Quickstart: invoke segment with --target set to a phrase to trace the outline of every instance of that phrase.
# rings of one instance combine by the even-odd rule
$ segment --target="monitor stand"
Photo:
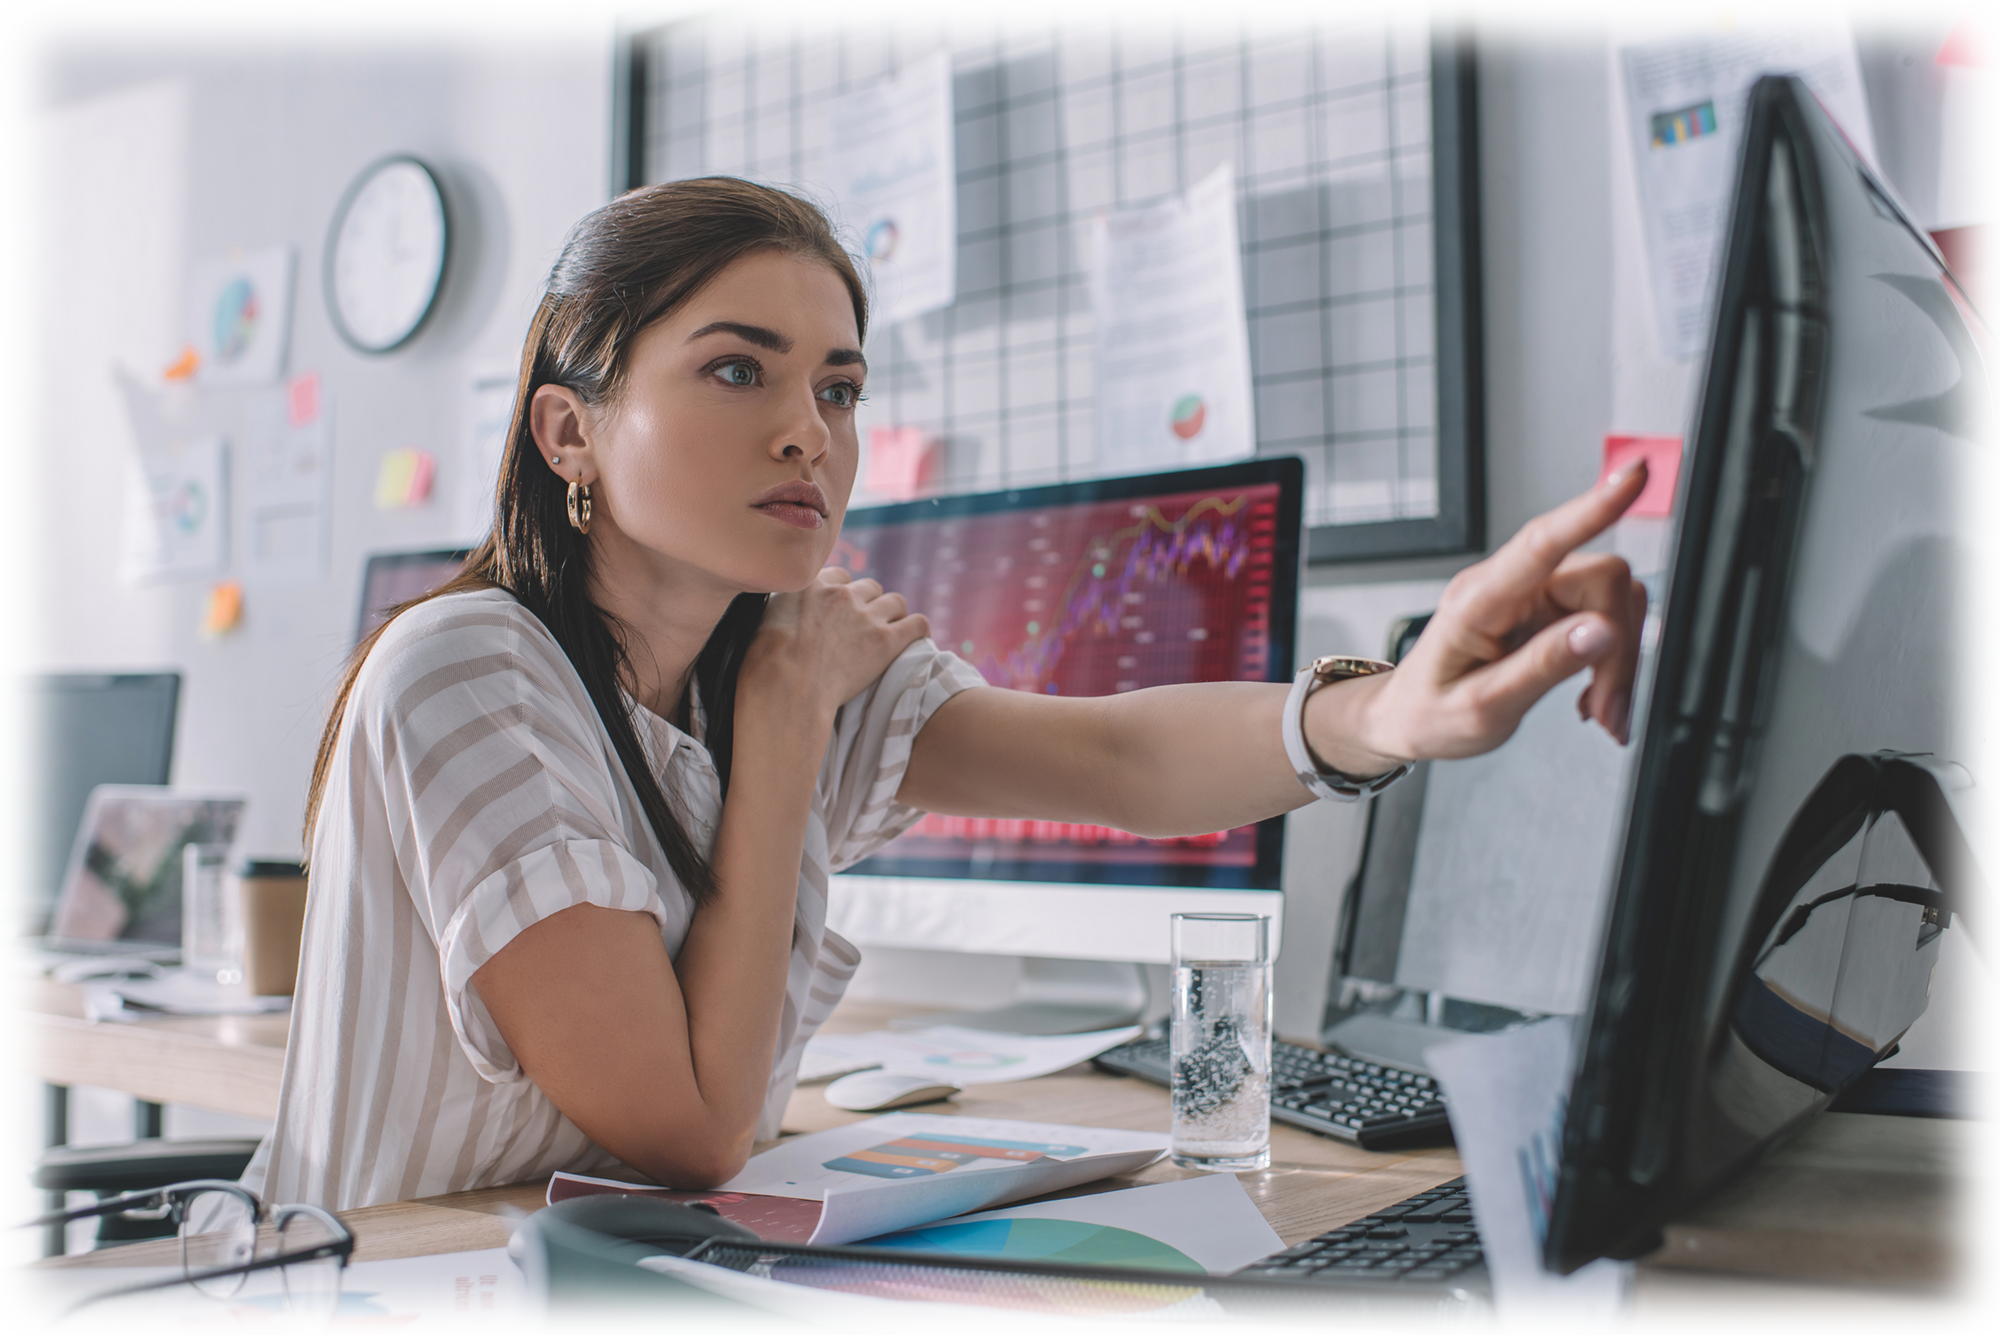
[[[903,1017],[891,1023],[897,1029],[950,1025],[989,1032],[1041,1035],[1080,1033],[1120,1027],[1140,1022],[1147,1010],[1151,992],[1144,966],[1135,963],[1026,957],[1015,999],[1005,1006],[985,1011],[945,1012]]]
[[[1464,1036],[1505,1030],[1538,1017],[1500,1007],[1464,1002],[1436,993],[1405,993],[1402,998],[1409,1002],[1421,1001],[1421,1018],[1409,1012],[1414,1006],[1375,1007],[1352,1010],[1322,1030],[1322,1043],[1352,1056],[1409,1070],[1429,1072],[1424,1052],[1434,1045]]]

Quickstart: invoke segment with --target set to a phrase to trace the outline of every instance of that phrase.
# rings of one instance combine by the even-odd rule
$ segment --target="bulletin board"
[[[957,302],[944,310],[869,331],[869,398],[861,423],[913,427],[944,441],[938,491],[979,491],[1091,476],[1095,469],[1088,240],[1096,211],[1147,204],[1183,191],[1227,161],[1235,173],[1259,455],[1299,454],[1306,463],[1307,554],[1314,563],[1478,551],[1484,543],[1476,152],[1470,51],[1419,23],[1343,17],[1297,30],[1178,32],[1164,20],[985,35],[914,25],[806,30],[719,13],[630,34],[621,41],[614,129],[614,174],[619,188],[710,174],[740,175],[827,197],[816,181],[830,99],[947,47],[952,52],[958,215]],[[855,503],[869,502],[865,469]]]

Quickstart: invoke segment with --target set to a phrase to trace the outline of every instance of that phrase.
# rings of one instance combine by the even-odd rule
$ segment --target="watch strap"
[[[1287,756],[1300,783],[1318,799],[1352,803],[1374,795],[1411,772],[1408,762],[1382,775],[1361,779],[1320,768],[1305,741],[1303,714],[1307,700],[1316,689],[1336,681],[1388,671],[1393,665],[1378,660],[1341,656],[1320,657],[1296,675],[1284,709],[1280,728]]]

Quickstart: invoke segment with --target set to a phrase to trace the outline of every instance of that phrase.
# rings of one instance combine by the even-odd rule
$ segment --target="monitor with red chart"
[[[973,664],[992,686],[1052,695],[1101,696],[1175,683],[1290,679],[1299,565],[1302,465],[1296,458],[1270,458],[1221,467],[928,500],[852,511],[847,516],[832,562],[901,594],[930,620],[935,641]],[[1278,889],[1282,820],[1180,838],[1151,839],[1096,824],[988,819],[930,814],[883,852],[852,869],[863,875],[1249,890]]]

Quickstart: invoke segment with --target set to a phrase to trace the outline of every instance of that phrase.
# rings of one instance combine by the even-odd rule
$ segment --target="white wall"
[[[176,780],[252,792],[248,846],[292,852],[324,692],[349,642],[363,554],[455,539],[449,506],[383,514],[369,507],[376,455],[414,445],[439,456],[438,497],[452,495],[464,377],[514,360],[539,287],[567,227],[607,194],[611,0],[201,0],[0,0],[0,669],[178,665],[188,673]],[[1495,538],[1589,483],[1607,430],[1681,430],[1692,372],[1651,352],[1630,168],[1623,158],[1613,46],[1708,20],[1711,0],[1489,0],[1478,9],[1488,376],[1488,529]],[[182,277],[191,258],[276,241],[301,248],[291,368],[321,372],[334,416],[334,548],[330,581],[312,591],[250,595],[243,631],[219,643],[196,637],[200,583],[131,590],[116,583],[116,467],[131,443],[109,379],[113,365],[153,378],[180,346]],[[335,198],[367,161],[398,149],[438,163],[464,229],[440,319],[406,354],[370,361],[337,344],[319,295],[318,260]],[[1936,198],[1936,78],[1927,66],[1955,0],[1853,0],[1888,169],[1916,207]],[[1299,1034],[1314,1028],[1340,886],[1358,850],[1356,812],[1321,808],[1295,816],[1279,1029]],[[1458,561],[1313,571],[1302,609],[1302,653],[1377,652],[1391,618],[1430,608]],[[1950,950],[1936,1009],[1909,1042],[1932,1063],[1998,1063],[1993,986]],[[967,971],[912,957],[883,957],[857,983],[877,995],[1004,990],[1008,960]],[[0,1218],[31,1209],[19,1168],[39,1136],[34,1084],[0,1076]],[[84,1094],[78,1140],[123,1137],[123,1101]],[[225,431],[245,409],[239,396],[209,392],[202,409]],[[220,1122],[176,1110],[169,1125],[183,1133]]]

